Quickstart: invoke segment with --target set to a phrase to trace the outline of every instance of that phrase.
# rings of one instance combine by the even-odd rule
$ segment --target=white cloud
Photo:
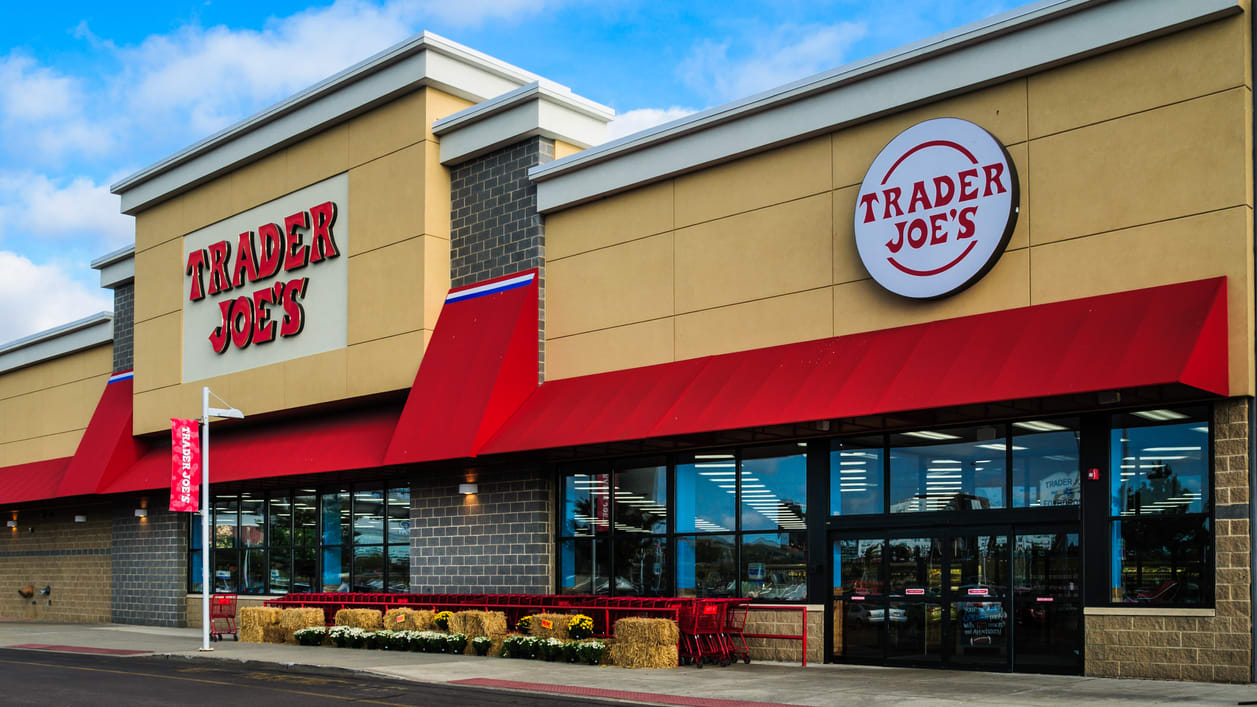
[[[0,57],[0,113],[13,120],[30,121],[53,119],[76,114],[80,99],[80,86],[78,80],[58,73],[50,68],[39,66],[34,59],[17,53],[11,53],[5,57]]]
[[[10,251],[0,250],[0,343],[7,342],[87,316],[94,312],[112,310],[112,300],[107,292],[89,287],[75,280],[57,265],[37,264],[19,254]]]
[[[687,85],[714,100],[725,101],[744,97],[843,64],[851,47],[867,35],[868,29],[864,22],[841,22],[828,25],[782,25],[768,32],[753,32],[747,38],[727,39],[719,42],[706,40],[697,44],[679,68],[680,77]]]
[[[695,113],[695,109],[674,106],[667,108],[645,108],[632,110],[617,114],[615,118],[608,124],[608,139],[612,140]]]
[[[28,173],[0,173],[0,237],[21,236],[28,246],[49,245],[52,240],[72,240],[101,254],[125,245],[133,240],[133,222],[131,217],[120,214],[118,197],[109,193],[107,186],[82,176],[63,180],[52,179],[45,174]]]

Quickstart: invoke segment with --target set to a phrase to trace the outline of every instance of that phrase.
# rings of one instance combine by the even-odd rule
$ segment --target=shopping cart
[[[221,641],[224,635],[230,635],[238,642],[238,631],[236,623],[237,595],[233,594],[217,594],[211,595],[210,608],[210,639]]]
[[[701,669],[705,663],[718,663],[725,666],[729,661],[722,638],[725,618],[724,606],[721,602],[698,600],[678,608],[678,621],[682,639],[680,650],[680,659],[685,664],[692,664]]]
[[[746,601],[735,602],[725,605],[726,614],[723,634],[728,658],[731,662],[735,662],[740,656],[745,664],[750,662],[749,649],[744,635],[746,622],[750,607],[750,603]]]

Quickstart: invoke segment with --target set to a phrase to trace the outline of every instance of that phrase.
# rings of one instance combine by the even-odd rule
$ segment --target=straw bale
[[[479,636],[493,637],[507,633],[506,619],[504,612],[468,611],[461,611],[453,614],[449,621],[449,628],[451,633],[462,633],[470,639]]]
[[[651,646],[657,646],[676,645],[679,639],[679,630],[676,623],[670,619],[658,619],[629,617],[617,620],[614,627],[614,635],[618,641]]]
[[[533,615],[530,629],[530,635],[540,638],[555,638],[568,641],[568,622],[572,616],[564,614],[552,614],[544,613]],[[542,622],[550,622],[551,628],[545,628]]]
[[[374,609],[340,609],[335,616],[335,624],[366,629],[378,629],[382,627],[382,613]]]
[[[290,632],[281,626],[275,625],[262,627],[262,642],[267,643],[276,643],[281,644],[286,642],[286,638],[289,642],[296,643],[291,638]]]
[[[240,627],[257,627],[278,625],[280,619],[281,609],[270,607],[245,607],[238,610],[238,622]]]
[[[676,645],[666,645],[634,643],[622,641],[618,641],[608,649],[609,662],[624,668],[675,668],[678,664],[678,654]]]
[[[287,629],[295,631],[303,628],[324,626],[325,620],[325,615],[322,609],[307,607],[303,608],[287,608],[283,609],[280,616],[279,625]]]
[[[241,642],[259,643],[263,643],[263,627],[259,626],[240,626],[238,629],[238,637]]]
[[[493,640],[492,643],[487,653],[487,657],[501,657],[503,643],[506,637],[506,634],[492,636]]]
[[[432,611],[423,611],[405,607],[400,607],[388,610],[383,616],[383,628],[394,631],[407,630],[430,630]],[[426,613],[428,618],[426,622],[422,619]]]

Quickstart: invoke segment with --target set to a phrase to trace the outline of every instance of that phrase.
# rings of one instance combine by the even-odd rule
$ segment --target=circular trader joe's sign
[[[958,291],[979,280],[999,259],[1016,224],[1020,188],[1012,160],[999,142],[983,128],[961,119],[941,118],[922,122],[900,133],[876,157],[863,180],[856,205],[855,235],[858,252],[870,275],[886,289],[906,297],[920,299],[938,298]]]

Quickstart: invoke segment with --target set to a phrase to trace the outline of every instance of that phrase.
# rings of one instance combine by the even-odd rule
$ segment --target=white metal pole
[[[202,616],[202,632],[203,644],[200,651],[213,651],[210,645],[210,596],[213,585],[210,569],[210,554],[212,547],[210,532],[210,520],[209,441],[209,387],[203,387],[202,403],[201,465],[202,481],[201,508],[202,546],[202,593],[203,597]]]

